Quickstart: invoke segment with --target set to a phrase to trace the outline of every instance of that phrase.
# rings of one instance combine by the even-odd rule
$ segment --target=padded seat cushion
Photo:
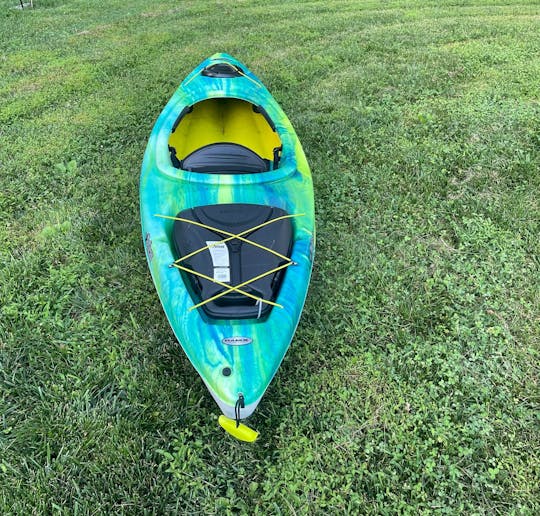
[[[265,172],[269,170],[269,162],[263,159],[250,149],[242,145],[233,143],[213,143],[198,149],[187,156],[181,163],[181,168],[189,171],[207,173],[237,173],[241,174]]]
[[[256,277],[283,264],[285,260],[265,250],[238,239],[234,239],[198,253],[180,263],[185,266],[229,285],[237,285]],[[269,206],[249,204],[219,204],[193,208],[179,212],[177,217],[198,222],[236,234],[287,214],[285,210]],[[231,292],[201,307],[209,317],[219,319],[243,319],[264,317],[270,313],[272,306],[265,303],[260,306],[255,300],[236,292]],[[175,221],[173,229],[173,240],[179,258],[206,246],[210,242],[217,242],[229,237],[225,234],[181,221]],[[293,232],[291,220],[287,218],[272,223],[242,236],[288,257],[291,253]],[[259,297],[272,301],[276,299],[286,270],[281,270],[250,283],[241,289]],[[183,272],[183,276],[191,290],[196,303],[206,300],[225,290],[223,286],[195,275]]]

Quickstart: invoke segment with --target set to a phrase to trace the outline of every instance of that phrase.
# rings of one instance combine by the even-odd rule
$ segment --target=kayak
[[[313,186],[310,170],[300,142],[288,118],[260,80],[243,64],[229,55],[220,53],[205,60],[186,77],[158,117],[150,136],[143,160],[140,181],[140,209],[143,241],[149,268],[163,308],[175,336],[222,412],[219,421],[222,427],[239,439],[252,442],[259,434],[240,422],[254,412],[277,371],[292,341],[305,302],[312,269],[315,238]]]

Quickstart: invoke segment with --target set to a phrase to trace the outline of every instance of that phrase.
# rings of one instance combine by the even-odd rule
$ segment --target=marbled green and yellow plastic
[[[156,121],[145,152],[140,180],[140,203],[142,230],[149,267],[160,299],[170,324],[183,349],[225,415],[234,419],[234,407],[240,393],[244,394],[245,408],[241,410],[241,418],[249,416],[256,407],[276,372],[289,346],[297,326],[307,293],[311,273],[314,248],[314,200],[311,174],[302,147],[290,122],[276,101],[258,79],[241,63],[227,54],[216,54],[200,64],[181,84]],[[265,321],[249,320],[218,321],[205,318],[201,308],[188,311],[195,304],[187,290],[179,270],[169,266],[176,258],[172,240],[173,221],[159,218],[155,214],[174,216],[182,210],[197,206],[222,203],[252,203],[279,207],[291,214],[304,213],[301,217],[293,217],[294,239],[291,258],[296,264],[287,268],[277,301],[283,308],[274,307]],[[183,108],[206,99],[223,97],[239,98],[264,107],[274,124],[284,146],[279,169],[256,174],[209,174],[188,172],[173,167],[169,156],[168,141],[173,125]],[[240,67],[248,77],[212,78],[201,75],[202,69],[215,62],[227,62]],[[224,338],[244,337],[252,340],[249,344],[233,346],[222,342]],[[233,372],[225,377],[222,370],[227,367]]]

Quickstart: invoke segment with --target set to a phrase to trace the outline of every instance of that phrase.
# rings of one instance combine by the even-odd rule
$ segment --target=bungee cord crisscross
[[[158,217],[182,222],[194,225],[223,235],[227,235],[227,238],[217,241],[208,244],[175,260],[171,265],[174,267],[217,284],[225,288],[223,291],[189,308],[188,311],[198,308],[231,292],[236,292],[252,299],[254,299],[259,306],[259,317],[261,312],[261,308],[263,303],[276,307],[283,308],[283,306],[274,302],[254,295],[241,289],[249,284],[269,275],[273,274],[296,263],[288,257],[270,248],[244,237],[246,235],[268,225],[281,220],[305,215],[301,214],[289,214],[274,218],[236,234],[192,220],[184,218],[158,214],[154,215]],[[199,253],[218,245],[225,244],[233,239],[237,239],[266,251],[286,261],[286,262],[270,270],[249,279],[237,285],[230,285],[197,271],[179,264],[183,261]]]

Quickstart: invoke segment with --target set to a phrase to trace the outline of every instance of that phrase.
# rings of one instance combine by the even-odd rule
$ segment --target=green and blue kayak
[[[315,237],[312,177],[302,147],[288,118],[258,78],[241,63],[227,54],[216,54],[201,63],[183,81],[156,121],[145,152],[140,179],[140,207],[143,239],[150,271],[166,315],[177,339],[223,413],[220,425],[240,440],[253,441],[258,434],[239,422],[252,414],[277,371],[291,342],[301,315],[312,270]]]

